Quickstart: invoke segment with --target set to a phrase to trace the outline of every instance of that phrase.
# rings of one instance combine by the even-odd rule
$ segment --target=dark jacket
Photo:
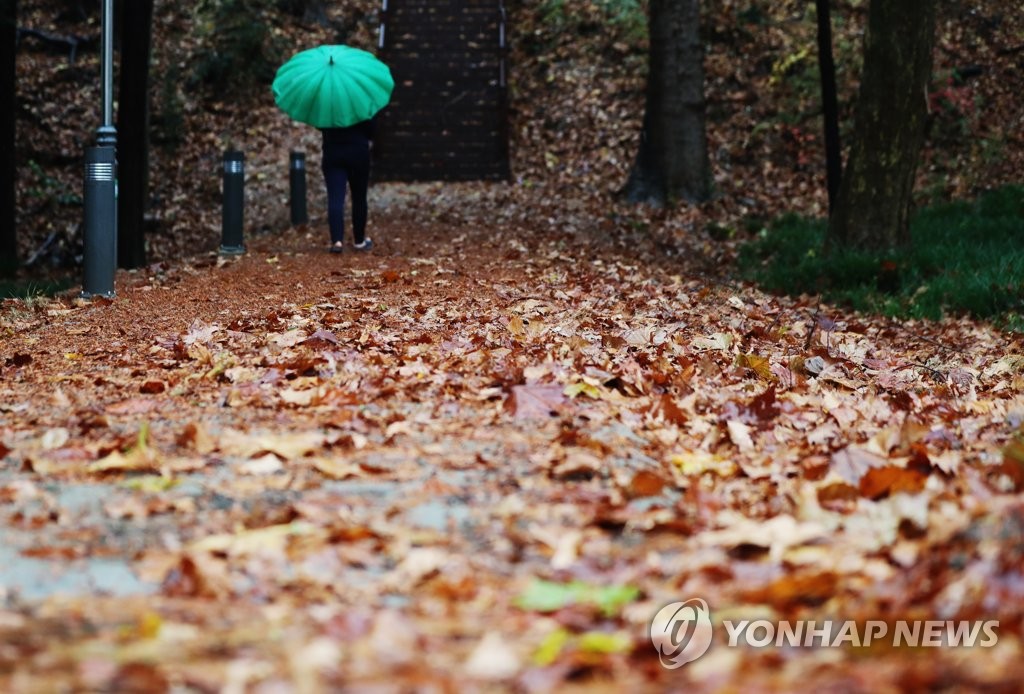
[[[324,144],[339,145],[363,144],[373,140],[376,129],[376,117],[360,122],[351,126],[340,128],[327,128],[321,129]]]

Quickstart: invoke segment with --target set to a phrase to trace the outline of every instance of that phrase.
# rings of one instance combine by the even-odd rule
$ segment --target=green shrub
[[[619,40],[637,42],[645,40],[647,35],[647,3],[643,0],[598,0],[588,3],[578,3],[567,0],[543,0],[541,10],[545,23],[553,25],[560,30],[580,34],[588,34],[598,30],[610,30]]]
[[[759,232],[754,239],[741,247],[738,262],[740,275],[775,293],[820,295],[823,300],[893,317],[938,319],[945,315],[967,315],[990,320],[1008,329],[1024,332],[1024,187],[1011,186],[987,193],[972,203],[961,202],[928,207],[916,215],[911,227],[912,248],[880,255],[846,251],[824,256],[822,250],[827,222],[786,216]]]
[[[256,85],[269,85],[281,60],[282,52],[281,42],[274,34],[276,4],[274,0],[201,0],[196,6],[201,43],[201,53],[197,57],[191,83],[200,83],[220,92],[234,93]]]

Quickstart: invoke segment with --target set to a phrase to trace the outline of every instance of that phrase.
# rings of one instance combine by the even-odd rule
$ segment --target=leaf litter
[[[967,320],[903,324],[831,312],[828,333],[815,329],[826,307],[720,283],[643,250],[631,254],[583,233],[530,238],[465,224],[455,244],[445,226],[423,222],[412,245],[406,218],[424,204],[413,195],[404,211],[377,213],[374,255],[328,257],[303,233],[256,238],[242,258],[118,275],[118,299],[103,305],[63,296],[27,309],[6,303],[2,320],[20,327],[4,339],[0,388],[0,494],[8,571],[0,581],[3,678],[34,689],[111,688],[137,681],[154,691],[286,686],[298,692],[374,686],[547,689],[578,682],[629,690],[724,682],[778,689],[843,682],[1001,686],[1020,677],[1021,553],[1024,417],[1019,340]],[[686,675],[662,669],[646,630],[660,605],[697,596],[725,614],[782,619],[999,619],[999,646],[935,662],[916,652],[891,648],[864,658],[853,649],[786,651],[782,670],[771,653],[748,649],[734,656],[722,641]],[[27,591],[26,562],[94,577],[84,584],[42,577]],[[127,578],[103,580],[101,567],[119,567]]]

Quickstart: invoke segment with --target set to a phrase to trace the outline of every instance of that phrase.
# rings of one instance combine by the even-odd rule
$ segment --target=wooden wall
[[[412,181],[443,180],[506,180],[510,177],[507,120],[507,76],[504,9],[502,0],[383,0],[379,55],[389,66],[396,83],[391,102],[380,117],[374,155],[373,180]]]

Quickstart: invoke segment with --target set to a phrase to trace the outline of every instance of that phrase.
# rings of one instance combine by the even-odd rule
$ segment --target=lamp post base
[[[83,290],[80,294],[79,297],[83,299],[96,299],[94,298],[112,299],[116,298],[116,294],[112,291],[108,292],[88,292]]]

